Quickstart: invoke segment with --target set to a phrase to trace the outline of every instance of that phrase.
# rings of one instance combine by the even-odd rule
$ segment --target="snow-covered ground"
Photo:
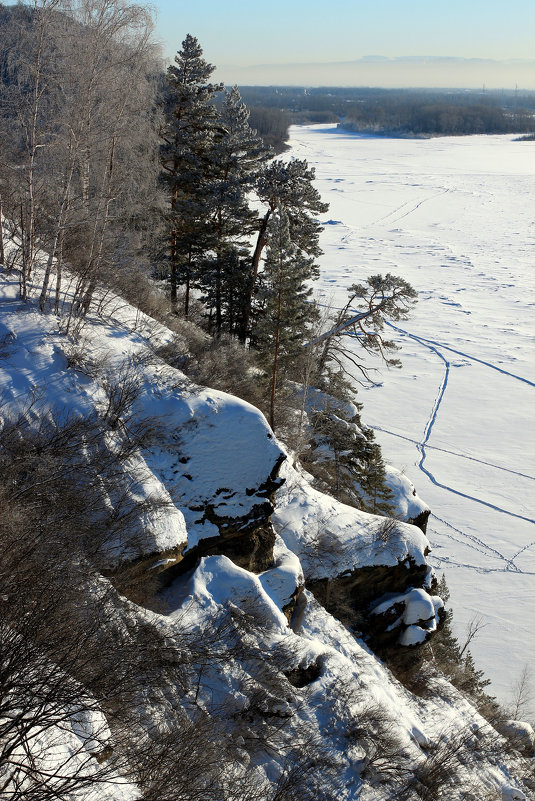
[[[387,461],[404,470],[432,509],[428,532],[433,550],[431,561],[439,573],[445,571],[450,589],[456,633],[462,642],[470,619],[479,617],[484,625],[471,646],[477,664],[493,682],[490,688],[503,702],[510,700],[511,686],[535,652],[535,483],[535,381],[533,335],[535,228],[533,209],[535,149],[530,142],[515,142],[513,136],[484,136],[409,140],[368,137],[340,131],[333,126],[296,126],[291,129],[290,156],[305,158],[316,169],[318,190],[331,207],[323,218],[321,300],[341,306],[347,286],[372,274],[391,272],[410,281],[420,294],[412,317],[389,332],[402,347],[403,370],[379,370],[375,388],[358,390],[364,405],[364,421],[374,427]]]

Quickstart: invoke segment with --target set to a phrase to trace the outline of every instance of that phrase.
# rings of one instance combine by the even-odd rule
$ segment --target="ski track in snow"
[[[444,375],[436,398],[424,431],[424,437],[421,443],[416,444],[421,456],[417,466],[430,480],[434,485],[466,499],[511,517],[535,524],[535,519],[509,511],[489,502],[463,492],[440,482],[424,464],[427,456],[426,447],[438,414],[448,383],[451,364],[437,348],[443,347],[467,358],[471,359],[472,357],[436,342],[418,336],[387,322],[388,326],[400,333],[416,341],[437,355],[443,362],[445,366]],[[513,378],[535,386],[532,382],[496,367],[490,363],[473,357],[473,359],[506,375]]]
[[[441,569],[443,565],[475,571],[481,574],[496,574],[506,572],[501,568],[487,568],[477,564],[472,564],[459,561],[447,556],[437,556],[436,554],[432,554],[428,557],[431,564],[434,569]],[[535,574],[521,571],[523,575],[535,575]]]
[[[527,544],[523,547],[515,554],[511,558],[511,562],[513,562],[523,553],[534,546],[535,546],[535,541],[532,542]]]
[[[535,476],[528,475],[511,469],[464,454],[451,450],[431,445],[426,442],[426,450],[434,450],[460,458],[475,462],[497,470],[506,472],[530,480],[535,481]],[[377,425],[368,425],[372,429],[406,441],[417,446],[421,444],[417,440],[395,432]]]
[[[527,573],[516,566],[514,561],[518,554],[509,559],[499,551],[486,543],[478,537],[462,531],[444,519],[432,513],[431,517],[455,532],[465,540],[460,539],[452,534],[447,533],[443,533],[444,536],[460,544],[467,545],[472,549],[488,556],[492,556],[498,558],[506,563],[506,567],[499,570],[512,570],[519,573]],[[493,572],[497,572],[495,568]]]
[[[425,203],[443,195],[448,193],[450,189],[445,189],[429,197],[423,199],[414,205],[407,211],[398,217],[394,217],[394,215],[406,206],[414,201],[408,201],[402,204],[397,208],[390,212],[386,215],[368,224],[369,225],[375,225],[390,219],[390,223],[396,223],[407,217],[419,208]]]
[[[386,324],[395,330],[423,344],[434,345],[443,348],[463,357],[481,364],[489,368],[497,371],[507,376],[527,384],[535,388],[535,382],[507,371],[493,364],[466,353],[453,348],[445,344],[429,339],[414,335],[400,328],[389,322]]]

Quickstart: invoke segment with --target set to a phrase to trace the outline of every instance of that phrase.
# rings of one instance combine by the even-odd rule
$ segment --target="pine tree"
[[[327,211],[329,205],[322,202],[319,194],[312,184],[315,174],[305,160],[295,159],[289,162],[278,160],[273,161],[260,173],[256,187],[256,192],[260,201],[268,207],[258,222],[259,230],[251,264],[251,273],[244,326],[241,338],[245,339],[249,331],[254,296],[262,253],[268,241],[267,233],[270,220],[277,210],[284,212],[288,220],[289,237],[296,252],[302,257],[316,257],[320,255],[319,238],[321,227],[316,219],[316,215]]]
[[[254,344],[260,354],[260,359],[270,374],[269,407],[269,423],[274,429],[276,398],[284,377],[295,362],[302,350],[309,329],[317,315],[316,307],[310,300],[312,291],[307,282],[317,277],[318,271],[312,259],[305,257],[293,243],[290,236],[290,224],[288,216],[283,210],[273,215],[266,233],[268,246],[260,293],[261,307],[254,334]]]
[[[488,705],[492,707],[494,699],[486,694],[485,688],[490,684],[490,680],[485,678],[483,672],[477,669],[470,651],[460,647],[459,642],[453,633],[451,622],[452,618],[451,610],[445,608],[445,614],[441,629],[434,637],[432,647],[433,660],[446,677],[459,689],[469,695],[477,704]],[[450,595],[444,573],[438,583],[436,592],[443,601],[446,608]]]
[[[212,167],[211,185],[208,189],[212,196],[213,258],[207,261],[207,273],[203,278],[205,293],[204,299],[213,311],[215,332],[218,336],[224,327],[232,334],[238,326],[244,305],[238,301],[246,291],[250,267],[246,260],[248,241],[254,229],[257,217],[256,213],[250,208],[248,194],[255,181],[260,166],[270,155],[259,136],[249,126],[249,112],[242,101],[237,86],[226,92],[219,119],[220,135],[214,140],[210,156]],[[243,273],[241,280],[238,275],[238,269]]]
[[[375,435],[371,429],[364,427],[363,432],[365,441],[362,454],[363,470],[360,482],[363,493],[363,509],[374,514],[393,515],[395,508],[392,502],[394,497],[392,492],[386,483],[386,471],[379,444],[375,440]]]
[[[392,494],[385,482],[385,472],[380,447],[374,440],[373,432],[362,424],[360,417],[361,404],[354,405],[343,401],[337,402],[333,397],[333,402],[325,404],[321,409],[314,410],[309,414],[312,430],[311,449],[304,457],[307,468],[314,476],[322,488],[344,503],[374,514],[393,514]]]
[[[200,261],[213,244],[213,229],[210,218],[213,213],[213,200],[210,192],[211,172],[211,152],[216,138],[222,135],[216,110],[212,101],[217,92],[222,91],[223,85],[208,83],[215,67],[204,60],[202,50],[196,38],[188,34],[175,58],[175,66],[170,66],[167,72],[168,94],[166,105],[166,125],[162,137],[161,157],[164,180],[168,187],[170,199],[170,209],[168,225],[171,301],[176,304],[178,284],[185,285],[185,314],[188,315],[191,284],[197,276]]]

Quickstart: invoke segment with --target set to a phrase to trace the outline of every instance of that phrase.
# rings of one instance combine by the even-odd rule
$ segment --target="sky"
[[[187,32],[196,36],[203,48],[206,59],[218,67],[215,77],[226,82],[287,84],[308,82],[312,85],[333,85],[332,77],[338,76],[337,85],[356,85],[355,80],[371,85],[448,85],[453,86],[486,84],[490,88],[535,88],[535,1],[528,0],[444,0],[440,3],[420,0],[270,0],[266,3],[246,0],[156,0],[157,30],[167,61],[172,60]],[[451,59],[487,60],[487,66],[465,61],[453,63]],[[431,62],[428,57],[449,57],[449,62]],[[415,64],[406,63],[407,57],[429,59]],[[370,56],[383,56],[388,62],[368,60]],[[490,63],[516,61],[515,65]]]

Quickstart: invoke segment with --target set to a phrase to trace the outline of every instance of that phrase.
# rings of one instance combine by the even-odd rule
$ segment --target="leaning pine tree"
[[[269,386],[269,420],[271,427],[275,429],[275,413],[277,397],[290,368],[295,369],[312,325],[317,317],[317,310],[310,298],[312,291],[308,285],[309,281],[318,277],[318,269],[313,260],[307,257],[291,242],[289,216],[282,210],[272,216],[267,231],[267,253],[263,272],[261,276],[260,305],[256,324],[253,333],[253,343],[260,353],[261,361],[270,377]]]

